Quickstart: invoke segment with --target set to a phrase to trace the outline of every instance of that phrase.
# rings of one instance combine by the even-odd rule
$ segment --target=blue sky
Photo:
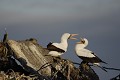
[[[0,39],[2,39],[4,32],[4,28],[6,27],[9,34],[9,39],[20,40],[22,40],[27,39],[32,37],[37,39],[39,44],[41,44],[44,48],[50,41],[55,42],[59,42],[61,35],[66,32],[73,33],[77,33],[80,35],[76,38],[84,37],[88,39],[89,40],[89,44],[87,48],[93,51],[102,59],[107,62],[108,62],[108,65],[102,65],[104,66],[120,68],[120,62],[119,64],[120,58],[119,59],[120,53],[120,47],[119,49],[120,41],[120,1],[118,0],[0,0]],[[78,58],[75,53],[74,50],[75,43],[80,40],[74,41],[69,40],[69,45],[68,50],[62,57],[78,62],[81,62],[81,59]],[[120,72],[116,71],[108,71],[107,73],[98,68],[94,68],[96,72],[99,76],[101,80],[107,80],[115,76],[120,73]]]

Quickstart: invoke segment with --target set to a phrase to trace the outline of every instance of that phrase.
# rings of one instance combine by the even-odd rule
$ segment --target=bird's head
[[[78,35],[79,34],[75,34],[65,33],[62,35],[62,39],[68,39],[77,40],[77,38],[73,37]]]
[[[88,40],[85,38],[80,38],[80,41],[76,43],[79,44],[84,44],[86,47],[88,44]]]

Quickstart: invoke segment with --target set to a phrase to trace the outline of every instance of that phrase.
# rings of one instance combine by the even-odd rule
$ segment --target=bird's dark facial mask
[[[78,41],[77,44],[84,44],[85,42],[85,40],[81,38],[79,43]]]
[[[84,44],[86,42],[83,40],[80,42]]]
[[[79,35],[77,34],[71,34],[68,39],[77,40],[77,38],[73,37]]]

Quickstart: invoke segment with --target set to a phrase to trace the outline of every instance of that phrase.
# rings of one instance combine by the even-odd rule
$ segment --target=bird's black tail
[[[102,62],[102,63],[107,64],[109,64],[103,61]]]

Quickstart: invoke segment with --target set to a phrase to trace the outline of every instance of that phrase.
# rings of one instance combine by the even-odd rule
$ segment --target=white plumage
[[[95,57],[92,53],[91,55],[92,51],[85,49],[80,49],[82,50],[77,50],[76,52],[78,56],[88,57],[93,58],[91,57]],[[78,53],[79,53],[79,54],[78,55]]]

